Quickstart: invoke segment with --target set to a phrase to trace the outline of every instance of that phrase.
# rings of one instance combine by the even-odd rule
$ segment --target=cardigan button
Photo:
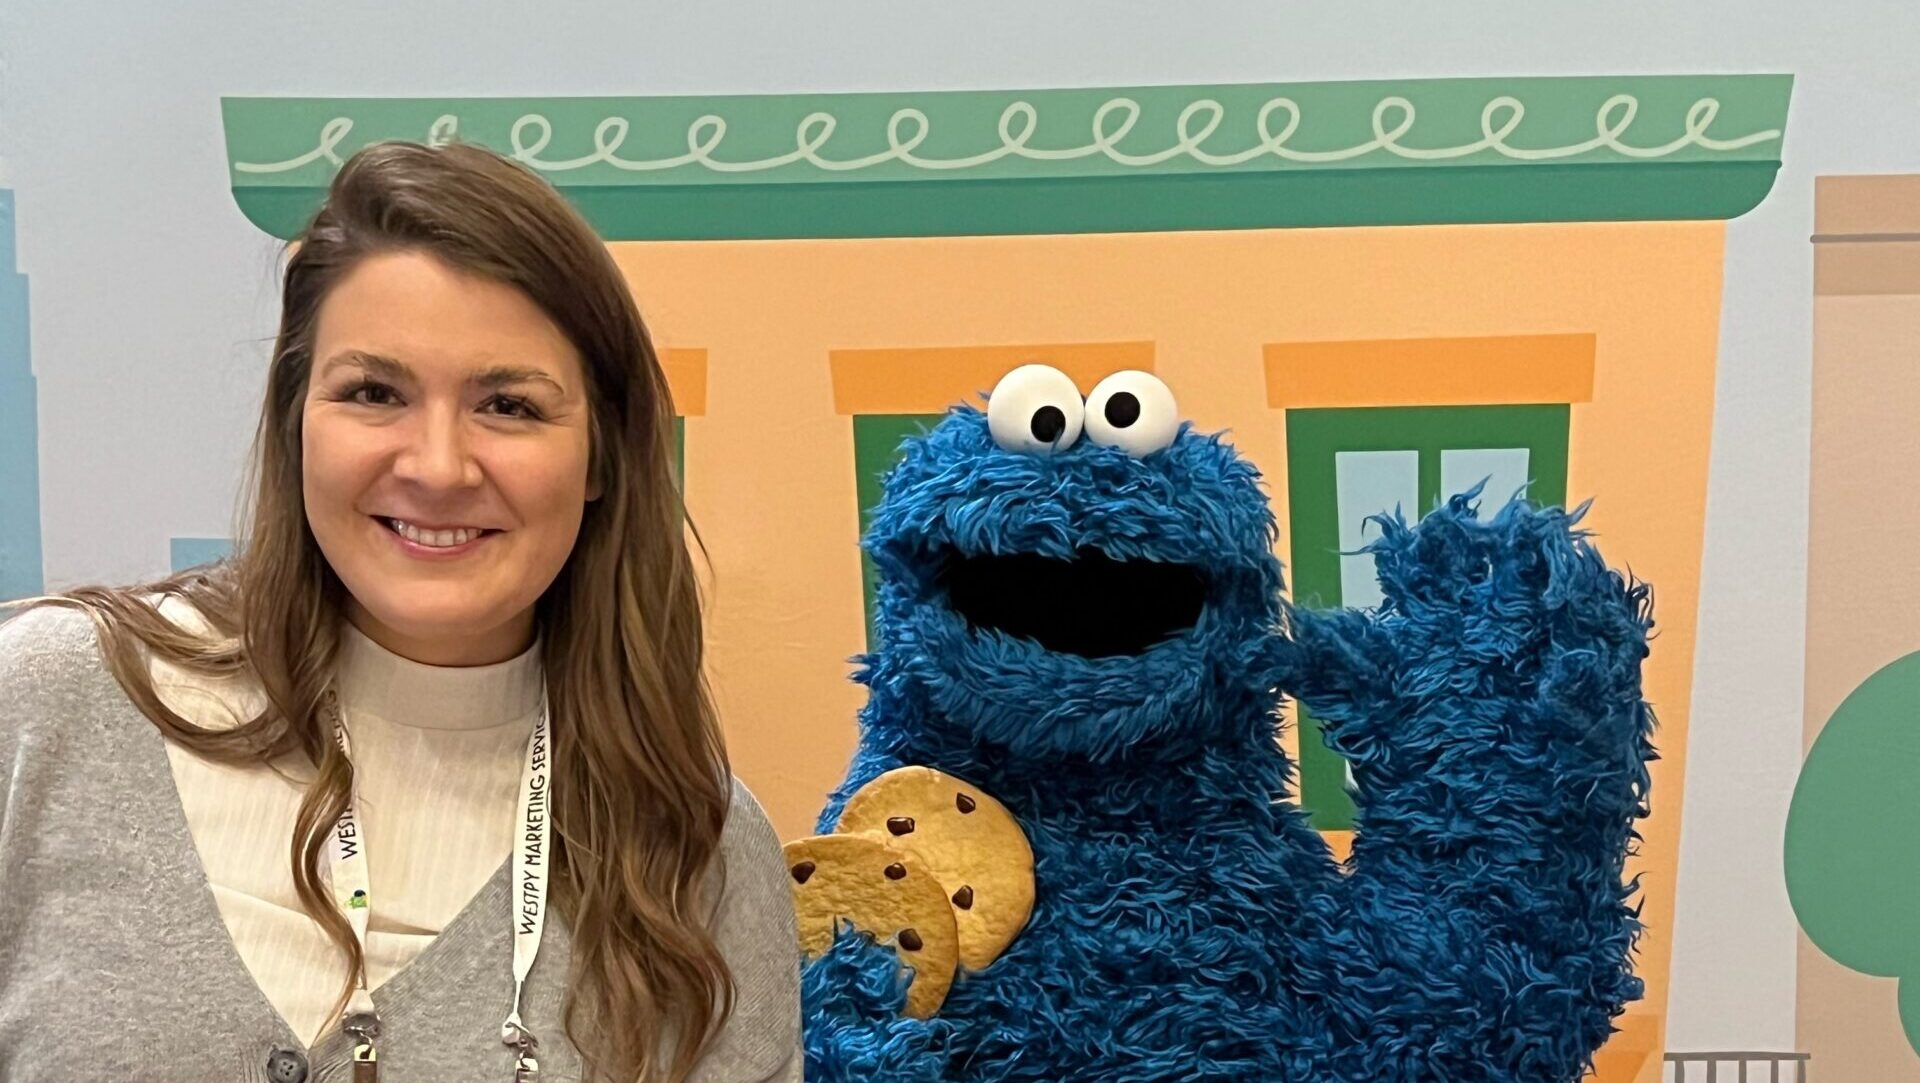
[[[280,1049],[274,1051],[267,1060],[268,1079],[273,1083],[305,1083],[309,1074],[308,1064],[305,1057],[297,1051],[288,1049]]]

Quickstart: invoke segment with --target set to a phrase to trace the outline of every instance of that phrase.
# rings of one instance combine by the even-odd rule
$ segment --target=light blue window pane
[[[177,537],[170,539],[171,568],[176,572],[215,562],[229,555],[232,548],[232,540],[224,538],[185,538]]]
[[[1366,522],[1367,517],[1397,510],[1409,515],[1417,514],[1419,452],[1409,450],[1336,452],[1335,456],[1336,490],[1339,524],[1341,605],[1366,607],[1377,606],[1382,599],[1371,554],[1353,552],[1378,536],[1378,527]]]
[[[1499,449],[1448,449],[1441,453],[1442,500],[1465,491],[1485,480],[1479,504],[1479,514],[1482,519],[1491,518],[1529,483],[1529,451],[1525,448],[1503,448]]]
[[[37,595],[43,591],[36,386],[30,358],[28,280],[16,270],[13,192],[0,189],[0,600]]]

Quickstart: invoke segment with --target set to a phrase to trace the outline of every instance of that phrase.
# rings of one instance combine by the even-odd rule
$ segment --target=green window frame
[[[859,414],[852,417],[853,427],[859,526],[859,536],[864,539],[870,524],[873,510],[881,499],[885,476],[901,458],[901,446],[906,439],[926,432],[941,420],[943,414]],[[877,571],[870,554],[861,549],[864,612],[866,616],[868,650],[877,645],[874,623],[877,586]]]

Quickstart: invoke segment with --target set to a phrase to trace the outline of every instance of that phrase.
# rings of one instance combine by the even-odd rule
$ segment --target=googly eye
[[[1080,437],[1086,407],[1073,380],[1061,371],[1045,365],[1027,364],[1008,372],[990,393],[987,410],[989,430],[996,444],[1007,451],[1048,454],[1069,449]]]
[[[1088,397],[1084,424],[1088,437],[1098,444],[1117,448],[1136,458],[1170,446],[1179,430],[1178,408],[1171,391],[1160,379],[1147,372],[1130,370],[1112,374],[1101,381]]]

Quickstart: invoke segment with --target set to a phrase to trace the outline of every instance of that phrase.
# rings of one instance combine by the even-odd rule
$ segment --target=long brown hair
[[[730,771],[703,674],[701,604],[688,528],[673,471],[674,415],[662,368],[623,277],[591,228],[550,186],[517,164],[476,146],[371,145],[348,160],[285,264],[282,313],[251,465],[245,535],[227,563],[133,588],[84,588],[31,602],[83,609],[98,628],[108,665],[131,699],[167,737],[211,760],[246,764],[300,751],[318,766],[290,845],[295,885],[303,905],[359,970],[361,952],[318,872],[321,850],[350,796],[351,766],[320,721],[335,656],[346,594],[309,531],[302,500],[301,427],[318,309],[335,283],[371,253],[417,251],[523,291],[568,336],[585,363],[592,421],[591,469],[603,495],[587,506],[576,548],[536,607],[553,723],[554,902],[570,923],[575,948],[565,1027],[598,1078],[683,1081],[732,1009],[732,980],[708,929],[711,879],[730,798]],[[206,677],[245,675],[257,681],[268,706],[235,728],[198,726],[174,712],[158,697],[147,665],[154,656]],[[193,635],[159,613],[158,602],[169,595],[187,602],[208,621],[212,635]]]

